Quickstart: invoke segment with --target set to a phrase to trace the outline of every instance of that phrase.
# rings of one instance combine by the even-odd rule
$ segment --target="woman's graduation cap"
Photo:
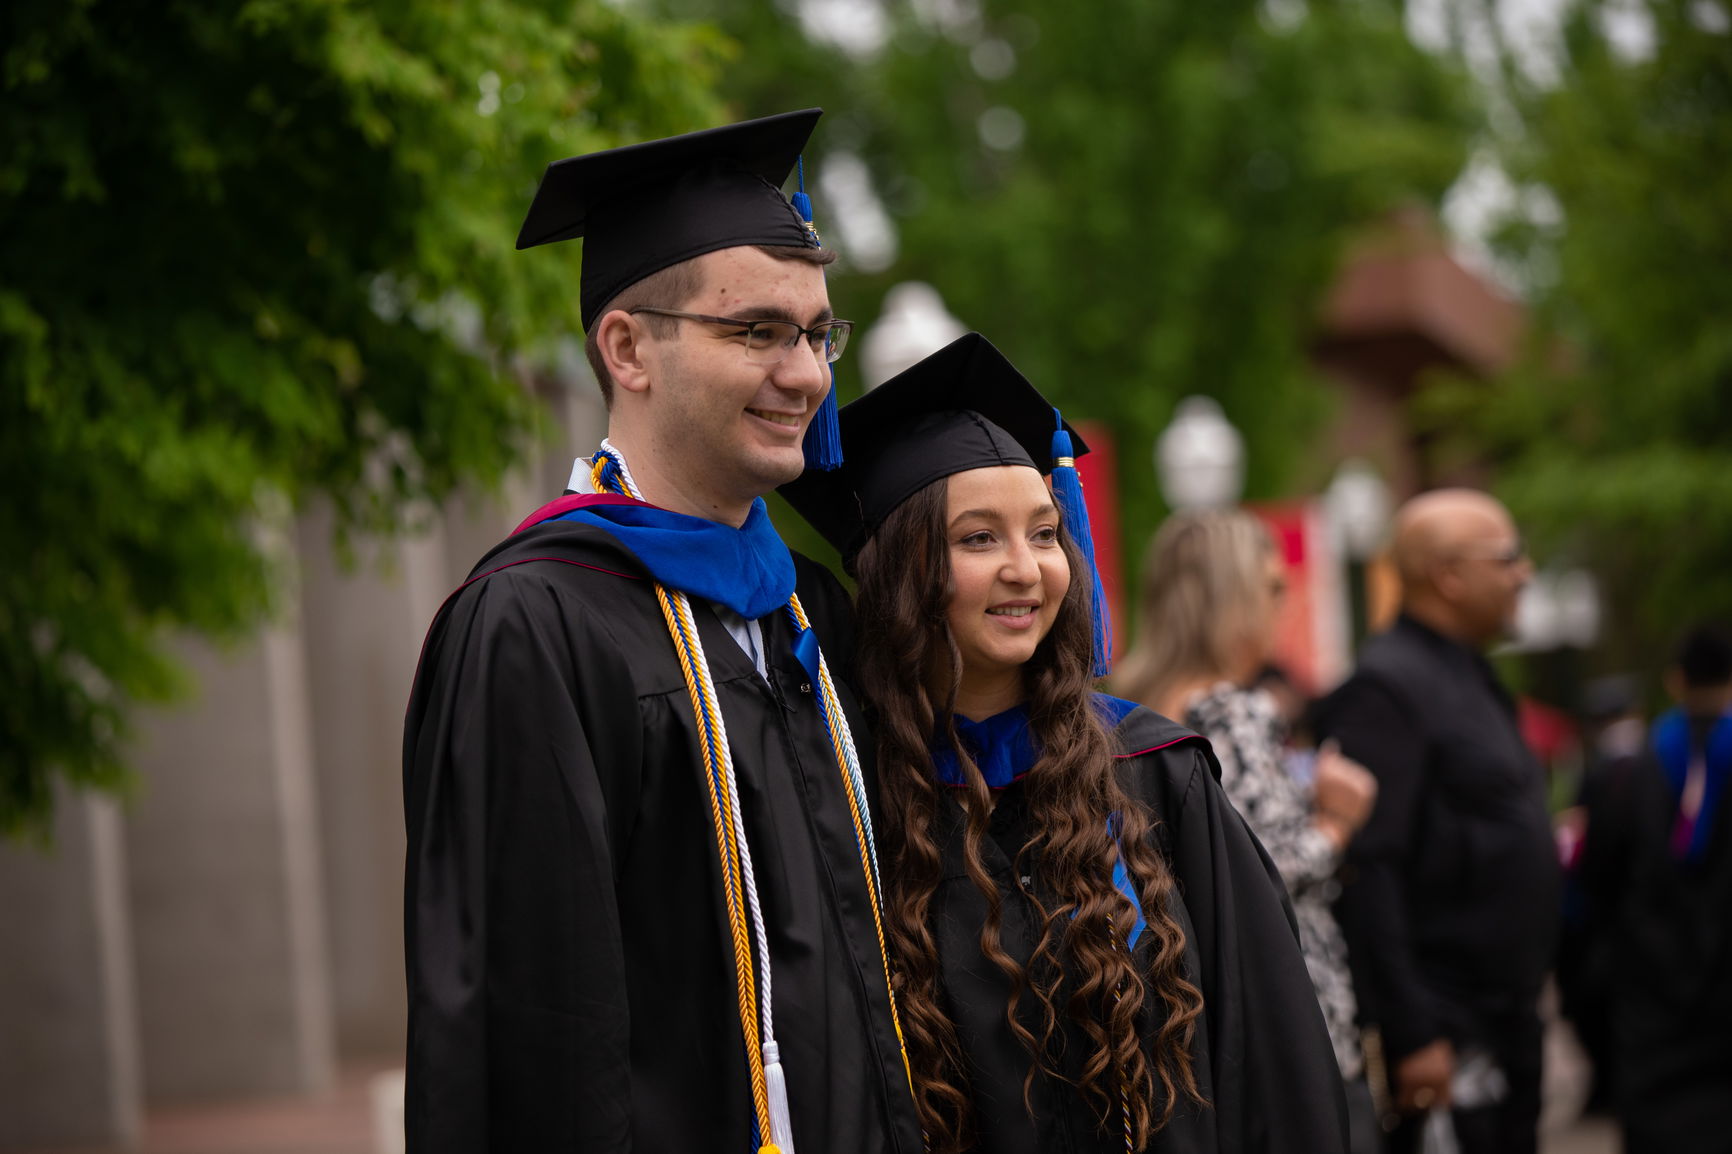
[[[548,166],[515,242],[518,250],[580,237],[585,241],[580,284],[580,319],[588,330],[606,304],[631,285],[672,265],[721,249],[744,246],[821,247],[803,186],[792,202],[779,191],[799,158],[822,112],[808,109],[555,161]],[[827,450],[835,444],[833,387],[807,435],[808,461],[822,467],[835,467]]]
[[[1104,597],[1095,563],[1091,529],[1073,461],[1089,449],[1031,383],[984,336],[970,332],[843,408],[839,420],[844,463],[833,473],[808,472],[778,490],[839,552],[849,569],[862,546],[896,507],[933,481],[971,469],[1022,464],[1052,477],[1054,495],[1069,532],[1083,553],[1092,577],[1096,675],[1104,675],[1111,648]]]

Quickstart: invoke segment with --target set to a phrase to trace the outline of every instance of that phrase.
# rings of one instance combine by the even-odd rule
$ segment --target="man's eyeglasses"
[[[632,315],[643,313],[736,328],[745,340],[746,359],[755,364],[768,365],[780,363],[802,338],[806,339],[814,355],[827,364],[839,359],[846,345],[854,323],[843,320],[827,320],[808,328],[783,320],[746,320],[649,307],[639,307],[629,310]]]
[[[1505,568],[1513,567],[1527,557],[1527,553],[1524,542],[1519,536],[1509,542],[1499,545],[1484,544],[1459,550],[1457,556],[1464,559],[1483,560],[1491,561]]]

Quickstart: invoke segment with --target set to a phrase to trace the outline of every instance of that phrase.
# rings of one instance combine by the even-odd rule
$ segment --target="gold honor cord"
[[[705,756],[705,777],[713,826],[722,867],[725,901],[732,939],[739,1016],[748,1057],[751,1090],[761,1138],[768,1139],[772,1132],[766,1075],[762,1055],[750,937],[741,895],[745,887],[736,828],[728,816],[734,808],[732,775],[722,771],[716,753],[720,714],[707,670],[696,669],[692,651],[698,642],[687,599],[656,583],[654,590],[677,651]],[[771,1154],[777,1147],[766,1144],[760,1154]]]
[[[1129,1100],[1128,1080],[1122,1067],[1119,1072],[1120,1105],[1126,1154],[1135,1154],[1135,1147]],[[1115,951],[1118,946],[1110,919],[1108,925],[1109,943]],[[1123,985],[1122,981],[1114,990],[1115,1003],[1122,1003]],[[1127,950],[1134,967],[1134,948],[1127,944]],[[1115,852],[1122,860],[1122,849],[1118,846],[1115,837]]]
[[[723,719],[687,597],[656,582],[654,590],[679,659],[704,756],[711,816],[723,872],[724,894],[733,947],[739,1017],[745,1041],[753,1101],[761,1142],[759,1154],[792,1154],[791,1126],[773,1030],[768,949],[739,805]],[[881,921],[881,899],[864,796],[851,737],[827,665],[820,651],[819,670],[826,725],[848,801],[870,900],[893,1025],[912,1095],[912,1078],[895,1001]],[[614,491],[638,498],[622,459],[607,447],[592,460],[591,485],[597,493],[610,491],[605,464],[615,463]],[[757,991],[748,918],[756,927],[763,979],[762,995]],[[788,604],[789,613],[802,630],[811,627],[795,595]]]
[[[1134,1154],[1135,1149],[1131,1116],[1128,1099],[1128,1081],[1122,1068],[1120,1074],[1120,1103],[1126,1154]],[[1115,1002],[1122,1001],[1122,984],[1115,992]]]

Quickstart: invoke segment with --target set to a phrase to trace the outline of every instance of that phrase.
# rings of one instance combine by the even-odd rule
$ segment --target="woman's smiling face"
[[[1051,629],[1072,577],[1059,536],[1060,515],[1042,476],[1032,467],[1012,465],[969,470],[948,477],[946,532],[952,578],[946,618],[962,659],[962,696],[984,692],[997,697],[991,687],[1017,684],[1021,669]]]

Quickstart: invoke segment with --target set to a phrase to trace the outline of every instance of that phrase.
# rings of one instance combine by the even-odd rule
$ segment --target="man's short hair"
[[[603,306],[597,314],[598,323],[585,335],[584,350],[606,405],[610,410],[613,398],[613,381],[599,350],[595,329],[599,327],[599,319],[612,311],[646,307],[682,310],[700,288],[696,264],[697,256],[655,272],[628,286]],[[835,249],[791,246],[752,246],[766,255],[780,261],[798,261],[826,267],[837,257]],[[676,318],[643,313],[643,319],[650,332],[657,337],[666,337],[679,322]]]
[[[1732,683],[1732,635],[1716,624],[1700,624],[1688,631],[1680,642],[1676,653],[1675,664],[1688,688],[1695,689],[1717,688]]]

